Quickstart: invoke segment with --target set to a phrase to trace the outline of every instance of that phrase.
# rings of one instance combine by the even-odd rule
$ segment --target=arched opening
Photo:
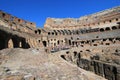
[[[109,20],[110,24],[112,21],[113,20]]]
[[[75,30],[72,30],[73,35],[75,35]]]
[[[48,35],[50,35],[50,32],[48,32]]]
[[[112,29],[113,30],[117,29],[117,27],[115,26],[113,26]]]
[[[13,42],[13,46],[14,48],[18,48],[19,46],[19,38],[16,36],[14,36],[11,38]]]
[[[76,51],[72,52],[74,53],[74,57],[76,57],[77,53]]]
[[[22,44],[22,48],[30,48],[29,42],[28,44],[26,41],[26,39],[22,38],[21,42]]]
[[[38,30],[39,34],[41,34],[41,30]]]
[[[72,42],[72,46],[74,46],[74,42]]]
[[[103,39],[103,41],[106,41],[108,39]]]
[[[35,30],[35,34],[37,34],[37,30]]]
[[[109,42],[110,40],[112,43],[113,39],[114,38],[109,38]]]
[[[4,44],[6,44],[6,38],[4,37],[5,35],[1,33],[0,34],[0,50],[5,48],[8,47]]]
[[[57,35],[57,32],[55,32],[55,35]]]
[[[54,43],[54,46],[56,46],[56,43]]]
[[[45,48],[46,46],[47,48],[47,42],[46,41],[42,41],[42,42]]]
[[[65,33],[62,29],[61,31],[64,36],[65,34]]]
[[[111,29],[108,27],[106,27],[105,30],[108,31]]]
[[[104,29],[102,28],[101,27],[100,32],[104,32]]]
[[[106,45],[110,45],[110,43],[105,43]]]
[[[84,44],[84,41],[81,41],[81,44]]]
[[[68,34],[67,30],[64,30],[65,34],[67,34],[68,36]]]
[[[118,18],[116,18],[116,21],[118,21]]]
[[[79,33],[78,29],[76,32],[77,36]]]
[[[71,45],[71,40],[69,40],[69,45]]]
[[[19,22],[22,20],[18,19],[18,23]]]
[[[71,36],[72,33],[69,29],[68,31]]]
[[[87,39],[86,44],[89,44],[90,41],[89,42]]]
[[[60,36],[61,34],[60,30],[57,30],[59,34]]]
[[[97,46],[97,44],[93,44],[93,46]]]
[[[53,30],[55,34],[56,35],[57,35],[57,31],[55,30]]]
[[[6,14],[4,13],[2,13],[2,17],[5,17]]]
[[[66,54],[69,54],[71,52],[67,51]]]
[[[58,46],[60,43],[59,39],[57,42]]]
[[[40,40],[37,41],[40,43]]]
[[[54,32],[52,32],[52,35],[54,35]]]

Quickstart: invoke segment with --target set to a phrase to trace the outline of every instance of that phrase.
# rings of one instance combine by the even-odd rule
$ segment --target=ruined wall
[[[0,51],[1,49],[10,48],[40,48],[41,47],[39,42],[37,40],[38,36],[40,39],[40,36],[32,34],[28,33],[30,34],[26,33],[22,33],[18,31],[14,31],[6,27],[2,26],[0,26]]]
[[[58,18],[47,18],[46,22],[44,26],[44,28],[46,28],[58,30],[66,29],[70,30],[75,29],[80,29],[80,28],[82,29],[87,28],[85,29],[92,28],[102,28],[110,26],[114,26],[118,25],[116,23],[120,21],[120,7],[117,7],[113,8],[103,11],[93,14],[86,16],[85,16],[78,18],[74,19],[76,18],[62,18],[64,19]]]
[[[34,33],[35,27],[36,29],[36,24],[32,22],[29,22],[24,20],[11,15],[2,11],[0,11],[0,25],[1,25],[5,27],[9,27],[7,28],[11,29],[23,32]]]
[[[104,58],[105,57],[104,55],[100,56],[97,56],[100,54],[95,55],[89,52],[86,54],[80,51],[81,52],[74,50],[76,51],[67,51],[65,54],[61,55],[62,58],[67,61],[71,63],[73,63],[77,65],[79,67],[88,71],[94,72],[96,74],[106,78],[106,79],[111,80],[119,80],[120,78],[120,70],[119,70],[120,68],[119,63],[115,64],[117,63],[108,62],[106,58],[106,61],[100,61],[103,59],[99,60],[100,58]],[[90,58],[89,59],[84,57],[87,56],[88,54]],[[114,56],[116,55],[109,53],[109,55]],[[120,49],[118,48],[113,48],[118,50]],[[113,60],[111,57],[111,61]],[[115,52],[118,53],[119,55],[119,52]],[[120,61],[119,59],[118,62]]]

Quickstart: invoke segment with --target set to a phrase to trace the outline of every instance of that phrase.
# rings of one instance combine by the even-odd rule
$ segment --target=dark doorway
[[[100,32],[104,32],[104,29],[102,28],[101,27]]]
[[[108,31],[111,29],[108,27],[107,26],[105,30]]]
[[[69,45],[71,45],[71,40],[69,40]]]
[[[42,41],[42,42],[45,48],[47,46],[47,42],[46,41]]]
[[[0,50],[5,48],[5,39],[4,38],[0,36]]]
[[[58,39],[57,43],[59,46],[60,43]]]
[[[117,29],[117,27],[115,26],[113,26],[112,29],[113,30]]]

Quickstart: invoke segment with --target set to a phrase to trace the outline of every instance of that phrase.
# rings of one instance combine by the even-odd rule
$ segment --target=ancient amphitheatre
[[[120,80],[120,6],[116,7],[115,7],[89,15],[78,18],[47,18],[46,22],[45,23],[44,28],[37,28],[35,23],[21,19],[3,11],[0,11],[0,80]]]

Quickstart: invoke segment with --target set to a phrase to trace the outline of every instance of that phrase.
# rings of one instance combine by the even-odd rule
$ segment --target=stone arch
[[[104,28],[102,28],[101,27],[100,32],[104,32]]]
[[[53,30],[56,36],[58,34],[56,30]]]
[[[72,33],[69,29],[68,31],[71,36]]]
[[[76,45],[74,44],[76,43],[72,42],[72,46]]]
[[[47,47],[47,42],[46,41],[42,41],[44,47]]]
[[[112,30],[114,30],[118,28],[116,26],[112,26]]]
[[[72,30],[73,35],[75,35],[75,30]]]
[[[35,30],[35,34],[37,34],[37,30]]]
[[[41,34],[41,30],[38,29],[39,34]]]
[[[76,32],[77,36],[79,33],[79,31],[77,29]]]
[[[57,42],[58,46],[60,43],[59,39]]]
[[[77,51],[72,52],[74,53],[74,58],[77,54]]]
[[[65,34],[65,33],[62,29],[61,31],[64,36]]]
[[[50,35],[50,32],[48,32],[48,35]]]
[[[105,30],[108,31],[110,30],[110,27],[106,27]]]
[[[0,31],[0,50],[6,48],[7,48],[7,36],[3,33]]]
[[[116,22],[117,21],[120,19],[116,18]]]
[[[52,32],[52,35],[54,35],[54,32]]]
[[[57,30],[59,34],[60,36],[61,34],[60,30]]]
[[[69,45],[71,45],[71,40],[69,40]]]
[[[20,38],[16,36],[12,36],[12,38],[11,38],[13,42],[13,46],[14,48],[18,48],[19,47],[19,43],[20,41],[19,40]]]
[[[22,46],[21,44],[22,48],[30,48],[30,46],[28,42],[27,43],[26,39],[22,38],[21,41]]]

